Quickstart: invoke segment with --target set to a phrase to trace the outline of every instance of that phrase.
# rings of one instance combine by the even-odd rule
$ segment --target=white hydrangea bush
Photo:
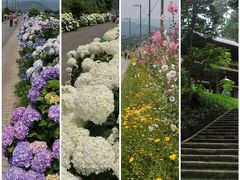
[[[71,80],[62,87],[62,144],[62,157],[61,166],[64,168],[62,177],[72,179],[76,178],[80,179],[90,176],[98,179],[103,174],[118,179],[119,175],[119,131],[118,118],[119,112],[118,108],[119,68],[119,30],[117,26],[105,33],[103,38],[96,38],[90,43],[84,46],[80,46],[75,50],[69,51],[67,54],[68,61],[66,70],[71,76]]]
[[[103,24],[103,23],[111,21],[111,20],[113,16],[111,13],[103,13],[101,14],[97,13],[94,13],[90,14],[85,14],[81,15],[78,21],[81,28],[82,27],[89,26],[93,26],[97,24]]]
[[[62,16],[62,31],[65,32],[73,31],[80,27],[79,24],[79,22],[73,18],[73,17],[72,13],[63,13]]]

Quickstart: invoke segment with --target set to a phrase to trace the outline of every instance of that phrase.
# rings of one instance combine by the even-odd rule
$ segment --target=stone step
[[[237,143],[238,141],[238,139],[198,139],[194,137],[195,138],[190,139],[189,142],[198,142],[201,143],[199,142],[206,143]]]
[[[234,132],[238,133],[238,129],[207,129],[209,128],[205,129],[205,130],[201,132],[226,132],[226,133],[230,132]]]
[[[238,149],[216,149],[200,148],[197,149],[193,148],[181,148],[181,153],[184,154],[202,155],[238,155]]]
[[[236,130],[234,129],[238,130],[238,126],[230,126],[224,125],[226,126],[220,126],[212,125],[207,128],[208,129],[222,129],[220,130],[224,129],[222,130],[227,129],[233,129]]]
[[[196,155],[182,154],[181,156],[181,160],[184,161],[209,161],[209,162],[213,161],[217,162],[215,161],[224,162],[238,162],[238,156],[236,155]]]
[[[203,131],[198,134],[199,135],[234,135],[238,136],[238,132],[205,132]]]
[[[238,139],[238,135],[198,135],[193,138],[197,139]]]
[[[238,143],[197,143],[185,142],[187,143],[182,143],[181,146],[181,148],[210,148],[221,149],[225,148],[236,149],[238,148]]]
[[[201,178],[201,179],[205,178],[210,179],[208,178],[221,179],[237,179],[238,177],[238,171],[226,170],[222,171],[224,170],[199,170],[191,169],[185,170],[187,169],[182,169],[181,172],[182,172],[181,175],[182,178]]]
[[[199,161],[182,161],[181,164],[181,168],[184,169],[214,169],[221,170],[219,169],[226,170],[238,170],[238,163],[236,162],[215,162]]]
[[[225,121],[227,122],[216,122],[211,125],[218,126],[238,126],[238,122],[229,122]]]

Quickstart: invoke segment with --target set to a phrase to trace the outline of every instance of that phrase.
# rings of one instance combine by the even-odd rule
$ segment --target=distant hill
[[[59,10],[59,0],[20,0],[22,1],[18,1],[17,5],[17,9],[26,10],[32,8],[30,7],[34,7],[42,10],[50,9],[55,10]],[[12,1],[9,1],[8,7],[9,6],[11,9],[12,5]],[[3,1],[2,7],[6,7],[6,1]]]
[[[140,34],[139,27],[139,23],[136,23],[140,20],[133,19],[131,24],[131,28],[132,32],[131,31],[132,36],[139,36]],[[122,31],[122,37],[128,37],[129,35],[129,22],[127,21],[122,21],[121,27],[122,27],[121,33]],[[151,21],[151,32],[155,32],[159,30],[159,28],[160,20],[157,20],[155,19]],[[146,22],[142,24],[142,35],[147,34],[148,34],[148,22],[147,24]],[[167,27],[169,27],[170,22],[168,20],[164,22],[164,26]]]

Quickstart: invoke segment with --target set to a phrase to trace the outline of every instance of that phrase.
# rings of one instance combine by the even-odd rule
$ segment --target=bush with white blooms
[[[79,46],[76,51],[71,51],[67,54],[68,60],[68,66],[66,70],[71,75],[71,80],[62,87],[62,113],[63,117],[62,122],[63,126],[62,139],[62,176],[66,179],[79,179],[83,178],[102,179],[118,179],[119,175],[119,131],[118,119],[119,113],[118,105],[119,93],[118,87],[119,81],[119,56],[118,52],[119,46],[119,28],[117,27],[108,31],[101,39],[97,38],[91,43],[84,46]],[[112,37],[108,36],[112,33]]]

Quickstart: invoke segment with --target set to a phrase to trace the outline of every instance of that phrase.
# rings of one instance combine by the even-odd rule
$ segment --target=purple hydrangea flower
[[[19,121],[23,115],[24,111],[25,113],[26,108],[24,107],[18,107],[20,108],[16,108],[12,113],[11,116],[11,120],[15,122]]]
[[[38,97],[42,94],[37,90],[33,89],[30,89],[28,95],[28,97],[32,102],[36,102]]]
[[[3,180],[23,180],[23,177],[25,173],[25,170],[21,168],[13,166],[12,167],[11,166],[5,174],[4,173]]]
[[[34,62],[33,66],[35,70],[39,70],[43,67],[43,63],[42,60],[38,60]]]
[[[27,126],[21,121],[17,121],[19,122],[15,123],[14,130],[15,128],[15,135],[16,139],[23,140],[25,139],[29,132],[29,130],[28,126]]]
[[[58,103],[57,105],[53,105],[49,108],[48,113],[48,115],[49,119],[50,119],[57,123],[59,122],[60,114],[60,107]]]
[[[32,149],[33,154],[36,154],[42,151],[47,149],[47,147],[48,147],[46,142],[42,141],[35,141],[30,144],[31,151]]]
[[[52,157],[51,152],[48,150],[44,150],[36,154],[31,163],[32,167],[32,171],[33,170],[36,172],[40,173],[44,173],[47,169],[51,167]]]
[[[54,143],[52,147],[52,156],[57,159],[59,159],[60,155],[59,151],[60,147],[60,142],[58,138]]]
[[[44,86],[48,85],[47,84],[44,78],[40,76],[39,76],[35,78],[34,79],[32,82],[32,88],[36,90],[41,90]]]
[[[24,180],[45,180],[46,179],[44,174],[38,173],[31,170],[27,172],[26,172],[24,176]]]
[[[42,72],[41,75],[46,81],[51,79],[55,79],[59,77],[59,68],[55,67],[50,66],[46,67]]]
[[[34,107],[28,106],[25,111],[21,119],[21,120],[24,124],[28,126],[33,126],[31,125],[35,122],[33,121],[38,121],[42,118],[41,117],[40,113],[33,108]]]
[[[4,150],[5,149],[6,151],[6,148],[12,144],[14,140],[15,135],[14,137],[15,132],[14,127],[10,125],[6,126],[3,130],[2,145]]]
[[[30,167],[32,158],[33,158],[33,156],[32,152],[30,148],[30,143],[28,142],[19,142],[15,148],[13,152],[12,163],[13,166],[22,167],[22,168],[26,168]]]

